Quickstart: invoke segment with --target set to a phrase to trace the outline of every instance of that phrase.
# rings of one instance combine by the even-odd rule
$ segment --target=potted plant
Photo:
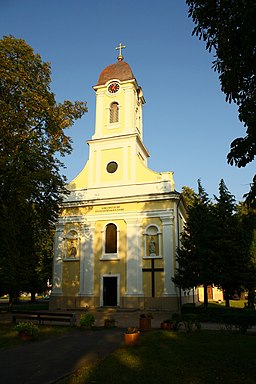
[[[153,317],[152,313],[149,313],[145,314],[141,314],[140,317],[139,322],[139,326],[140,330],[150,330],[151,328],[151,319],[153,319]]]
[[[161,322],[161,329],[166,330],[171,330],[172,328],[172,321],[170,319],[166,319],[168,320],[163,320],[165,321]]]
[[[129,346],[133,346],[140,345],[141,341],[140,336],[140,332],[137,328],[131,327],[129,327],[124,334],[124,341],[125,345]]]
[[[93,325],[95,321],[95,316],[91,314],[87,313],[88,314],[82,314],[80,318],[80,326],[86,328],[91,328]]]
[[[39,331],[39,330],[38,326],[31,322],[20,322],[13,328],[17,331],[20,338],[20,339],[25,340],[30,340],[34,338],[38,335]]]
[[[116,322],[114,318],[107,318],[105,319],[104,320],[104,326],[107,328],[111,328],[115,327],[115,324]]]

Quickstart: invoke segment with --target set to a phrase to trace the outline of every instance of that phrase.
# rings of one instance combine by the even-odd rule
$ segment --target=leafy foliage
[[[239,292],[243,290],[244,276],[244,271],[246,264],[246,259],[244,249],[241,245],[243,237],[243,229],[240,224],[237,215],[235,214],[236,210],[235,198],[228,190],[222,178],[219,185],[219,197],[215,197],[216,203],[213,207],[213,214],[216,222],[215,229],[216,227],[215,240],[213,246],[216,257],[215,258],[216,276],[215,281],[215,285],[219,286],[224,292],[224,297],[226,301],[226,305],[229,306],[229,302],[231,295]]]
[[[247,261],[244,267],[244,287],[248,292],[248,307],[253,308],[256,302],[255,298],[256,286],[256,211],[251,207],[245,204],[240,204],[238,207],[238,214],[239,224],[243,231],[243,237],[241,247],[243,248],[245,260]]]
[[[226,101],[236,103],[238,107],[238,112],[239,118],[246,128],[246,135],[235,139],[231,144],[231,149],[228,155],[228,163],[243,167],[254,159],[256,154],[256,81],[256,5],[254,0],[186,0],[189,10],[189,15],[196,24],[193,33],[206,42],[206,49],[210,51],[214,50],[215,58],[213,62],[213,69],[218,72],[222,90],[226,96]],[[251,204],[255,204],[255,188],[256,180],[254,176],[252,187],[247,197]]]
[[[177,252],[178,267],[174,276],[173,281],[178,285],[184,289],[189,289],[200,285],[204,285],[204,294],[205,306],[207,306],[207,285],[214,285],[223,290],[227,306],[229,306],[229,301],[233,294],[241,292],[245,290],[249,291],[248,306],[254,306],[256,282],[256,219],[255,210],[245,205],[240,204],[238,212],[234,197],[228,190],[223,179],[221,179],[219,187],[219,196],[215,197],[216,203],[214,204],[210,201],[199,180],[198,191],[188,209],[188,217],[184,232],[181,239],[181,245]]]
[[[31,322],[21,322],[16,325],[15,325],[14,329],[18,332],[22,332],[28,335],[36,337],[38,335],[39,331],[39,330],[38,326]]]
[[[128,327],[125,331],[126,334],[134,334],[139,333],[139,330],[137,328],[133,327]]]
[[[82,314],[80,318],[80,326],[85,327],[90,327],[94,324],[95,320],[95,316],[92,314],[86,313],[88,314]]]
[[[215,262],[212,247],[214,232],[214,224],[210,206],[210,201],[207,194],[201,184],[200,180],[198,180],[198,192],[195,196],[193,204],[191,204],[188,210],[188,217],[184,232],[181,239],[181,246],[177,251],[177,255],[178,267],[173,281],[184,289],[189,289],[195,286],[202,285],[213,285],[215,276],[214,271]]]
[[[256,318],[255,313],[248,313],[244,312],[246,313],[241,313],[237,314],[233,313],[224,314],[222,317],[221,321],[224,325],[227,331],[232,331],[234,326],[240,333],[245,334],[251,327],[256,325]]]
[[[183,186],[182,189],[182,194],[181,192],[182,197],[184,200],[187,208],[189,209],[193,205],[195,198],[196,195],[194,190],[191,188],[187,186]]]
[[[65,193],[65,178],[58,172],[62,164],[57,155],[63,156],[71,151],[71,140],[66,134],[66,130],[79,118],[86,112],[86,104],[82,102],[75,102],[65,101],[61,104],[56,103],[54,95],[50,90],[50,65],[42,61],[40,56],[23,40],[8,36],[0,40],[0,116],[1,120],[0,131],[0,211],[1,218],[0,227],[0,252],[1,256],[0,265],[0,291],[13,295],[18,294],[21,290],[38,289],[38,272],[39,258],[42,262],[42,250],[52,225],[57,215],[61,198]]]

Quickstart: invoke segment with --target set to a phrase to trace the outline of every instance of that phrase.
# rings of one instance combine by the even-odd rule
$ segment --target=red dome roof
[[[114,64],[112,64],[106,67],[101,73],[99,77],[97,85],[103,85],[110,80],[115,79],[119,79],[117,80],[124,81],[134,79],[134,76],[130,67],[128,63],[121,61],[119,61]]]

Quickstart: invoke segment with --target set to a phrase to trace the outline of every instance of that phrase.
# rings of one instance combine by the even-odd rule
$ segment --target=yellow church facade
[[[106,67],[101,73],[97,84],[93,87],[96,94],[96,114],[94,134],[89,142],[89,159],[80,174],[68,184],[69,194],[64,200],[56,227],[53,276],[53,287],[50,303],[51,309],[112,307],[123,308],[169,310],[177,310],[180,302],[179,291],[172,281],[176,266],[176,250],[185,219],[186,213],[181,197],[174,187],[173,172],[157,173],[148,168],[147,163],[150,154],[143,143],[143,122],[142,109],[145,102],[142,90],[133,74],[129,65],[124,61],[120,50],[117,62]]]

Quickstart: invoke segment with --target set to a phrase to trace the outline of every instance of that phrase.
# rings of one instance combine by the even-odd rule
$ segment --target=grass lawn
[[[247,302],[247,300],[230,300],[230,307],[233,308],[244,308],[244,307]],[[210,301],[209,302],[209,307],[214,306],[225,306],[225,301],[220,302]],[[203,306],[203,303],[202,304]]]
[[[155,331],[142,335],[142,344],[138,347],[123,347],[118,349],[103,361],[98,362],[95,366],[87,367],[62,381],[59,384],[89,384],[93,383],[116,384],[159,384],[214,384],[218,383],[233,384],[256,384],[256,359],[255,355],[256,341],[256,335],[250,334],[243,335],[236,333],[226,333],[219,331],[205,331],[192,333]]]

